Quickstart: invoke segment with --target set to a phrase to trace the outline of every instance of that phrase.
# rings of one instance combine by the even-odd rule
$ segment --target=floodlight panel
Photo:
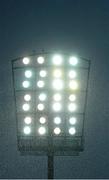
[[[73,146],[73,141],[75,137],[81,138],[83,133],[83,127],[85,107],[85,102],[87,85],[88,71],[89,64],[85,60],[83,65],[79,57],[72,59],[76,62],[69,62],[69,58],[74,55],[68,55],[58,54],[58,56],[55,54],[40,54],[29,57],[29,61],[27,63],[23,63],[23,58],[21,58],[20,62],[16,61],[14,64],[14,77],[15,87],[16,105],[17,113],[18,129],[18,133],[19,137],[24,138],[34,137],[34,141],[36,139],[38,146],[38,138],[40,138],[40,143],[42,138],[46,137],[45,142],[47,146],[47,140],[51,135],[53,142],[53,147],[58,146],[58,145],[62,147],[65,143],[63,140],[66,138],[68,141],[68,146]],[[29,109],[25,111],[22,107],[25,103],[29,105]],[[26,81],[29,82],[29,86],[25,87],[21,84]],[[28,127],[26,133],[24,133],[24,127]],[[58,119],[54,121],[55,117],[60,117],[61,121]],[[32,118],[25,120],[24,121],[25,117],[32,117]],[[31,99],[30,97],[25,98],[26,95],[31,95]],[[56,127],[58,133],[54,133],[54,128],[56,131]],[[73,129],[75,129],[75,133],[73,133]],[[71,83],[75,81],[75,84]],[[31,129],[29,133],[29,128]],[[60,128],[60,132],[58,131]],[[75,118],[76,120],[72,119]],[[76,88],[73,87],[76,86]]]

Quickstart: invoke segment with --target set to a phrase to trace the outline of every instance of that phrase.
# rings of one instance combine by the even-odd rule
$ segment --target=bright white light
[[[32,121],[31,117],[25,117],[24,122],[29,125],[29,123],[30,125]]]
[[[75,117],[71,117],[69,120],[69,122],[71,125],[75,125],[77,120]]]
[[[53,88],[57,90],[61,90],[63,87],[63,81],[59,79],[55,79],[53,82]]]
[[[30,109],[30,105],[26,103],[24,104],[23,104],[22,108],[24,111],[28,111]]]
[[[39,122],[42,124],[46,123],[46,118],[44,117],[40,117]]]
[[[44,81],[39,81],[38,80],[37,85],[39,88],[43,88],[45,84]]]
[[[28,63],[29,65],[30,59],[26,57],[24,58],[23,59],[23,64],[27,65]]]
[[[46,132],[46,131],[45,127],[40,127],[38,130],[38,131],[40,135],[44,135]]]
[[[74,70],[70,70],[72,71],[69,71],[68,76],[73,79],[74,78],[77,76],[76,72]]]
[[[69,62],[69,63],[74,66],[77,65],[78,61],[77,57],[70,57]]]
[[[55,117],[54,120],[55,125],[56,124],[60,124],[61,122],[61,118],[59,117]]]
[[[54,129],[54,133],[57,135],[59,135],[61,133],[61,129],[57,127]]]
[[[54,94],[53,99],[56,101],[60,101],[62,98],[60,94],[59,93],[55,93],[57,94]]]
[[[70,102],[71,101],[75,101],[76,100],[76,96],[73,94],[72,93],[69,97]]]
[[[46,77],[47,73],[45,70],[41,70],[39,73],[41,77]]]
[[[74,127],[70,127],[72,128],[69,128],[69,134],[73,135],[77,132],[76,131]]]
[[[47,97],[46,94],[42,93],[39,95],[39,100],[41,101],[45,101]]]
[[[53,75],[55,78],[59,78],[62,77],[62,71],[59,69],[55,69],[53,73]]]
[[[25,76],[26,78],[30,78],[32,76],[32,72],[30,70],[26,70],[28,71],[25,71]]]
[[[72,80],[71,82],[70,80],[69,87],[73,90],[77,90],[78,88],[78,83],[76,81]]]
[[[23,81],[22,85],[24,88],[28,88],[30,85],[29,81]]]
[[[41,57],[41,56],[37,58],[37,61],[39,64],[43,64],[44,62],[44,57]]]
[[[44,109],[44,105],[42,104],[38,104],[37,108],[39,109],[37,110],[43,111]]]
[[[71,102],[68,106],[68,110],[71,112],[72,112],[76,110],[76,104],[72,103]]]
[[[56,111],[60,111],[61,109],[61,104],[59,103],[54,103],[53,106],[53,110]]]
[[[60,55],[54,55],[53,58],[53,64],[57,65],[61,65],[62,63],[62,56]]]
[[[28,135],[32,132],[31,131],[30,127],[26,126],[25,126],[23,130],[24,132],[24,134]]]
[[[27,93],[24,97],[25,102],[26,101],[30,101],[31,100],[31,96],[28,94]]]

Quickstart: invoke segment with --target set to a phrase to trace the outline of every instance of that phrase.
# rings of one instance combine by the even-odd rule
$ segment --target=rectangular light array
[[[35,59],[36,63],[36,67],[31,67],[31,63],[32,59],[25,57],[22,61],[23,66],[25,67],[24,74],[25,78],[21,85],[24,92],[23,99],[24,102],[21,107],[24,113],[23,120],[25,125],[23,128],[22,132],[24,135],[31,136],[32,134],[32,129],[34,129],[35,135],[40,136],[46,136],[50,132],[55,136],[74,136],[78,133],[76,127],[79,121],[75,115],[78,107],[77,106],[76,101],[78,97],[77,96],[79,89],[79,84],[77,80],[78,75],[75,68],[79,63],[77,57],[72,57],[66,58],[60,55],[53,55],[50,59],[49,64],[47,58],[43,56],[39,56]],[[30,105],[32,100],[32,107]],[[31,116],[32,113],[36,115]],[[34,81],[31,81],[33,77]],[[49,131],[50,127],[52,129]],[[29,114],[30,111],[30,115]]]

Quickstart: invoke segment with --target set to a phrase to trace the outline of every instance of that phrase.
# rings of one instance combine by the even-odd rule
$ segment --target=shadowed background
[[[89,91],[88,96],[87,110],[85,126],[85,150],[78,157],[55,157],[55,178],[109,178],[109,102],[109,35],[109,0],[1,0],[0,3],[0,178],[47,178],[47,157],[45,156],[40,157],[36,156],[21,156],[17,150],[16,131],[15,112],[13,92],[12,82],[11,59],[21,56],[27,56],[34,50],[39,53],[43,49],[46,51],[69,52],[91,59],[92,63],[91,67]]]

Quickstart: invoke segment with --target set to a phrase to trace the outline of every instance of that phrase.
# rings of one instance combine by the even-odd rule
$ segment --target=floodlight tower
[[[17,139],[18,145],[18,149],[23,155],[27,154],[46,155],[48,156],[48,178],[51,179],[53,178],[53,157],[56,155],[78,155],[84,148],[84,124],[86,109],[89,76],[90,66],[90,60],[80,57],[76,57],[71,54],[61,54],[47,53],[43,52],[43,53],[34,54],[27,57],[22,57],[12,60],[13,83],[14,87],[14,94],[16,109]]]

